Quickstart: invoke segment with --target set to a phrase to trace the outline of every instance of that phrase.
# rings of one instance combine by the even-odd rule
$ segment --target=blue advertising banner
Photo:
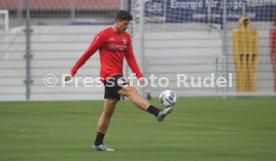
[[[149,19],[150,18],[163,18],[167,22],[203,22],[222,23],[223,9],[223,0],[149,0],[145,2],[145,17]],[[236,21],[244,14],[253,21],[272,21],[276,12],[276,0],[227,0],[227,21]]]

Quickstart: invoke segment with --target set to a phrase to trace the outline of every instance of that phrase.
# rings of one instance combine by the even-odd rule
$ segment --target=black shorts
[[[121,95],[118,94],[118,92],[123,86],[124,85],[129,84],[128,80],[121,75],[116,75],[114,76],[109,77],[102,83],[104,83],[105,89],[104,98],[107,99],[115,99],[120,100]]]

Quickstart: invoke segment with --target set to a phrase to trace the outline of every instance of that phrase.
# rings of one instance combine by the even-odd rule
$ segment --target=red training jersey
[[[123,76],[123,60],[126,56],[127,63],[138,78],[143,77],[143,75],[140,70],[138,66],[135,58],[133,53],[131,41],[130,36],[127,32],[117,33],[110,27],[105,29],[97,34],[87,50],[85,52],[78,60],[75,64],[71,70],[71,75],[75,75],[80,67],[99,49],[101,67],[100,72],[100,76],[103,81],[108,77],[121,74]]]
[[[270,32],[271,46],[271,56],[275,55],[276,57],[276,29],[271,29]]]

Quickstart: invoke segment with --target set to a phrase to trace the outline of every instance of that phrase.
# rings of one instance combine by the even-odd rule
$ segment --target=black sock
[[[104,143],[103,142],[103,141],[105,134],[98,132],[97,133],[96,139],[94,144],[97,146]]]
[[[151,105],[147,108],[147,112],[148,112],[156,116],[157,117],[160,110],[157,108]]]

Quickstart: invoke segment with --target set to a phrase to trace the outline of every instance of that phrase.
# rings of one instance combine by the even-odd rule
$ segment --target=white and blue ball
[[[171,90],[165,90],[160,94],[159,99],[160,103],[164,105],[165,107],[169,107],[174,105],[177,99],[177,97],[175,93]]]

